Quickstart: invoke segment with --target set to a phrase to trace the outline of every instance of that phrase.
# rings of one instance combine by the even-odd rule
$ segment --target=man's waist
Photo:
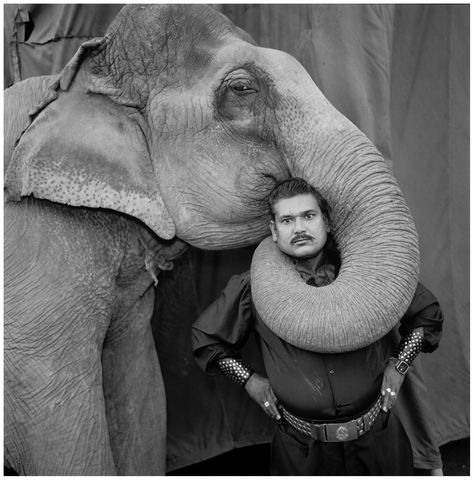
[[[269,379],[275,394],[281,403],[291,412],[299,417],[329,423],[333,421],[343,421],[353,419],[370,408],[376,399],[380,391],[381,381],[372,381],[364,385],[358,385],[357,390],[347,386],[344,390],[340,387],[336,393],[327,385],[322,385],[318,390],[316,385],[291,379],[281,376],[276,379],[269,374]]]
[[[320,420],[302,417],[293,413],[281,404],[279,407],[283,417],[287,423],[297,430],[319,441],[326,442],[337,442],[354,440],[368,432],[376,420],[380,412],[382,404],[382,397],[378,395],[378,398],[367,408],[359,414],[351,417],[345,417],[335,418],[328,420]]]
[[[283,345],[282,341],[268,334],[268,338],[262,338],[261,346],[266,372],[275,394],[288,409],[299,416],[323,420],[338,417],[351,417],[361,412],[374,401],[380,390],[383,378],[384,364],[383,356],[376,348],[370,355],[371,362],[367,362],[367,355],[355,352],[333,355],[302,351],[290,345]]]
[[[288,402],[275,391],[279,404],[292,414],[310,423],[343,423],[352,420],[361,416],[368,412],[373,406],[380,396],[380,386],[366,393],[363,398],[357,397],[350,403],[339,404],[335,402],[333,398],[322,401],[318,398],[316,405],[306,406],[306,408],[296,408],[292,405],[298,403],[292,398],[292,402]]]

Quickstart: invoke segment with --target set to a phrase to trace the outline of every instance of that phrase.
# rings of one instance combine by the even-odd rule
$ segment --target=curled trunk
[[[354,350],[368,345],[380,338],[396,325],[410,304],[416,287],[419,270],[418,238],[412,218],[398,186],[386,163],[372,144],[356,127],[322,99],[317,90],[315,104],[307,104],[306,122],[299,125],[296,143],[282,132],[282,142],[286,142],[288,167],[294,176],[303,177],[321,191],[332,207],[331,229],[341,254],[342,265],[338,277],[331,285],[317,288],[306,285],[295,270],[292,261],[279,251],[270,238],[264,239],[254,254],[251,273],[252,293],[256,308],[265,323],[279,336],[295,346],[312,351],[332,353]]]

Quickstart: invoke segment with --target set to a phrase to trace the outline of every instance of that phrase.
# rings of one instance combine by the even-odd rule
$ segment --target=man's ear
[[[275,243],[277,240],[277,232],[274,220],[271,220],[269,225],[272,233],[272,238]]]
[[[15,149],[5,177],[6,194],[11,201],[29,195],[67,205],[109,209],[121,212],[141,220],[161,238],[170,240],[175,234],[175,227],[162,198],[144,134],[133,115],[140,115],[135,111],[128,112],[105,96],[74,91],[63,92],[40,113],[23,134]]]

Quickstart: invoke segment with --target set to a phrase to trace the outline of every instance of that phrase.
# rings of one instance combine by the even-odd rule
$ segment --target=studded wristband
[[[414,331],[402,338],[398,348],[397,356],[390,359],[398,372],[404,375],[412,364],[415,359],[422,349],[423,339],[424,336],[422,332],[418,331]]]
[[[254,371],[248,367],[241,359],[227,357],[222,359],[217,360],[217,365],[221,372],[243,387]]]

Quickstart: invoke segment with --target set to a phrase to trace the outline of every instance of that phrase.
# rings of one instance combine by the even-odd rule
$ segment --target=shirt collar
[[[312,270],[310,269],[304,264],[299,263],[294,257],[292,259],[296,269],[306,283],[310,285],[318,287],[328,285],[334,281],[336,277],[334,265],[327,263],[327,257],[324,251],[319,262]]]

